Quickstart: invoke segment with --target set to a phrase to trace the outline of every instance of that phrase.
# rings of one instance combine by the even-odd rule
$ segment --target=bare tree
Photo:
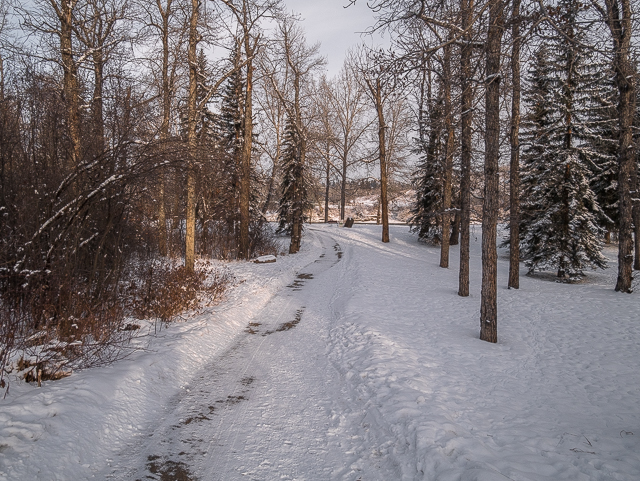
[[[104,116],[104,97],[105,67],[115,49],[126,39],[128,29],[123,24],[128,12],[129,5],[127,0],[80,0],[76,9],[74,28],[75,35],[85,49],[85,55],[91,61],[93,76],[93,94],[91,100],[91,109],[92,117],[91,126],[92,132],[90,150],[93,155],[99,155],[105,150]]]
[[[520,212],[520,145],[519,140],[520,118],[521,79],[520,66],[521,46],[522,40],[520,30],[520,8],[521,0],[513,0],[511,17],[512,27],[511,35],[512,39],[511,67],[512,96],[510,142],[511,149],[510,166],[510,218],[509,222],[510,236],[510,261],[508,285],[509,288],[519,289],[520,234],[519,236]]]
[[[307,114],[303,111],[306,102],[307,109],[311,107],[305,100],[305,92],[308,92],[312,74],[325,63],[324,59],[318,55],[319,44],[308,46],[303,32],[294,17],[284,16],[279,23],[278,39],[275,43],[276,54],[277,58],[273,59],[264,58],[264,68],[286,111],[289,123],[295,131],[293,148],[296,161],[299,165],[295,170],[298,176],[304,176],[309,138]],[[305,200],[302,191],[303,178],[297,178],[294,183],[291,218],[291,240],[289,253],[297,253],[300,249],[303,225]],[[289,81],[285,84],[278,84],[276,80],[276,74],[279,70],[282,78]]]
[[[440,267],[444,268],[448,268],[449,264],[449,252],[451,232],[452,181],[453,171],[453,159],[455,147],[454,142],[453,108],[452,101],[452,86],[453,76],[451,70],[451,65],[452,47],[451,43],[447,43],[443,49],[443,83],[445,126],[446,131],[443,185],[443,202],[441,250],[440,263]]]
[[[243,129],[244,136],[242,146],[241,164],[239,169],[240,177],[240,194],[239,198],[240,216],[240,226],[238,256],[245,259],[249,257],[250,245],[249,236],[251,173],[253,142],[253,107],[254,59],[263,45],[263,37],[260,27],[260,22],[277,14],[280,8],[280,0],[221,0],[230,13],[240,31],[241,44],[245,58],[245,91]]]
[[[472,37],[471,31],[474,5],[474,0],[461,0],[461,26],[464,32],[460,53],[461,121],[461,162],[460,185],[460,218],[461,216],[459,283],[458,294],[463,297],[469,296],[470,222],[471,182],[472,132],[473,110],[473,101],[474,93],[472,83],[472,70],[471,63],[473,48],[471,43]]]
[[[501,46],[504,27],[504,16],[505,0],[491,0],[487,32],[485,57],[486,61],[485,126],[484,197],[482,223],[482,278],[480,319],[481,323],[480,339],[490,342],[497,343],[497,222],[499,202],[499,179],[500,103],[500,76]]]
[[[387,124],[385,116],[385,107],[388,102],[400,95],[400,81],[398,73],[390,58],[382,52],[362,51],[357,63],[360,77],[375,108],[377,119],[377,138],[378,142],[377,155],[380,167],[380,205],[382,224],[382,243],[389,243],[388,192],[388,161]]]
[[[189,70],[189,81],[187,107],[187,138],[188,150],[186,192],[187,197],[186,206],[185,262],[187,272],[194,272],[195,254],[195,215],[196,193],[194,165],[196,152],[196,124],[198,112],[197,99],[198,77],[198,70],[197,47],[200,37],[198,30],[198,19],[200,8],[200,0],[191,0],[191,7],[189,25],[188,60]]]
[[[360,146],[373,120],[368,118],[366,112],[365,93],[354,69],[354,59],[348,56],[342,69],[335,80],[329,84],[329,98],[335,118],[335,141],[334,146],[337,157],[336,161],[341,179],[340,212],[340,219],[344,220],[345,216],[347,173],[350,166],[363,160],[363,156],[359,151]]]
[[[149,40],[151,54],[148,58],[148,64],[153,76],[158,79],[153,86],[160,104],[161,120],[159,128],[160,149],[165,149],[171,135],[172,125],[172,118],[175,114],[174,104],[176,99],[177,83],[182,57],[181,46],[188,32],[183,20],[179,15],[181,4],[176,5],[177,0],[157,0],[152,3],[142,2],[138,4],[143,20],[141,37]],[[157,214],[158,218],[158,237],[159,251],[162,256],[166,256],[168,252],[167,217],[166,210],[166,169],[160,168],[158,174]],[[160,62],[158,58],[156,44],[159,40]]]
[[[631,49],[633,32],[632,25],[633,10],[631,0],[592,0],[592,4],[597,10],[608,27],[611,37],[613,49],[615,80],[618,89],[619,139],[618,159],[619,171],[618,183],[619,203],[619,233],[618,274],[615,290],[628,293],[632,292],[633,250],[632,228],[634,194],[637,198],[635,180],[637,176],[637,166],[633,146],[633,122],[636,94],[636,71]]]
[[[269,176],[266,194],[262,209],[262,215],[266,213],[273,200],[273,196],[276,186],[275,184],[282,157],[282,153],[285,125],[285,121],[286,111],[277,92],[269,79],[266,75],[261,80],[258,85],[259,89],[256,98],[259,108],[259,114],[262,121],[259,123],[261,130],[258,136],[260,150],[269,158],[271,166]],[[277,84],[286,83],[286,80],[277,80]]]
[[[5,40],[5,35],[7,34],[8,16],[8,6],[5,0],[0,0],[0,102],[4,101],[5,95],[5,81],[4,58],[4,54],[3,50],[5,46],[4,44]]]
[[[54,54],[54,58],[60,65],[63,71],[62,92],[63,101],[66,112],[67,128],[70,145],[65,168],[71,169],[77,166],[82,158],[81,120],[80,109],[81,104],[78,71],[81,61],[74,45],[74,22],[78,0],[35,0],[33,9],[22,7],[20,11],[25,27],[58,41],[57,50]]]
[[[322,77],[316,86],[313,105],[314,111],[314,134],[312,138],[314,150],[323,162],[323,174],[325,183],[324,188],[324,221],[326,224],[329,220],[329,204],[330,190],[332,175],[339,171],[334,162],[337,157],[335,147],[337,140],[336,129],[337,123],[331,100],[332,94],[331,90],[332,86],[325,76]]]

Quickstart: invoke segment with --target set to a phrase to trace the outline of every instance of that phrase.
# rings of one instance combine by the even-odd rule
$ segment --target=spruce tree
[[[220,222],[219,234],[224,234],[227,238],[228,247],[235,251],[239,245],[240,209],[240,172],[241,158],[245,139],[244,132],[244,108],[245,82],[240,68],[228,77],[222,88],[220,103],[220,111],[216,125],[217,145],[220,166],[219,173],[219,185],[217,189],[217,211]],[[258,189],[254,189],[250,192],[249,201],[249,247],[251,251],[256,246],[256,239],[264,235],[263,229],[264,217],[259,207]],[[232,51],[229,61],[231,65],[239,65],[242,61],[240,52],[238,48]],[[251,185],[255,186],[259,185],[260,181],[253,165],[250,173]]]
[[[592,143],[590,111],[596,74],[587,63],[584,48],[580,42],[585,37],[578,27],[579,3],[574,0],[564,0],[559,5],[561,14],[559,23],[564,30],[563,35],[558,34],[547,39],[548,48],[542,45],[536,53],[530,80],[531,87],[524,97],[530,110],[523,123],[523,136],[525,147],[523,153],[521,237],[522,241],[522,253],[531,272],[537,269],[556,269],[559,277],[580,273],[585,267],[604,268],[607,264],[601,253],[602,230],[598,223],[603,214],[590,184],[590,166],[597,162]]]
[[[611,233],[616,231],[619,219],[618,198],[618,161],[617,157],[618,145],[618,128],[616,102],[617,93],[613,79],[613,72],[603,64],[601,70],[601,77],[598,83],[600,89],[595,89],[592,99],[594,104],[591,109],[592,121],[589,143],[593,150],[592,162],[590,166],[592,173],[591,185],[602,211],[598,221],[606,233],[605,237],[606,241],[610,242]]]
[[[430,104],[428,110],[422,114],[428,118],[425,122],[419,122],[420,136],[416,141],[415,153],[420,156],[420,160],[412,180],[416,193],[415,205],[411,211],[412,216],[410,221],[411,231],[418,234],[419,239],[435,242],[440,242],[442,227],[440,220],[441,216],[437,214],[443,210],[444,154],[442,123],[443,111],[442,98]]]
[[[301,216],[301,223],[307,220],[303,213],[310,207],[308,198],[307,183],[305,177],[304,166],[301,161],[300,150],[300,139],[292,119],[287,116],[283,143],[282,170],[282,178],[280,188],[281,196],[278,209],[278,224],[277,233],[291,235],[295,216]]]

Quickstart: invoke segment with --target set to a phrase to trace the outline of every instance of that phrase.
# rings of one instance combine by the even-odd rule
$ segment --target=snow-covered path
[[[340,295],[338,287],[345,273],[339,266],[343,253],[340,246],[329,234],[315,234],[314,239],[319,245],[315,259],[298,271],[294,280],[280,291],[258,312],[246,321],[246,327],[231,346],[202,367],[177,398],[171,401],[162,417],[139,450],[126,448],[103,477],[121,479],[143,479],[152,474],[206,480],[331,479],[339,470],[344,453],[339,450],[340,441],[331,439],[331,432],[341,411],[340,379],[325,356],[327,336],[333,319],[332,303]]]
[[[439,248],[419,244],[405,227],[392,227],[391,244],[379,243],[380,227],[358,225],[351,229],[312,225],[306,234],[302,252],[268,265],[237,263],[230,265],[241,282],[223,304],[183,324],[171,325],[149,350],[109,368],[86,371],[39,389],[17,385],[13,395],[0,403],[0,480],[70,480],[83,479],[230,480],[306,480],[310,481],[473,480],[640,480],[640,303],[636,295],[614,293],[615,249],[605,250],[613,266],[604,272],[590,273],[582,284],[557,284],[551,276],[521,276],[521,290],[499,289],[499,343],[495,346],[478,340],[480,273],[479,231],[472,236],[471,297],[457,297],[457,248],[452,248],[450,269],[439,269]],[[506,285],[508,261],[501,250],[498,285]]]

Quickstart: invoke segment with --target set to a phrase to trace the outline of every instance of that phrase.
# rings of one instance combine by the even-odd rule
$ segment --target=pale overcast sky
[[[327,67],[329,76],[336,74],[342,66],[345,52],[352,46],[364,42],[369,45],[376,45],[385,41],[379,36],[360,35],[375,23],[373,14],[366,4],[366,0],[358,0],[356,4],[347,8],[343,7],[348,4],[348,0],[285,0],[288,9],[300,14],[303,19],[302,25],[305,30],[309,44],[321,42],[321,54],[327,58],[328,62]]]

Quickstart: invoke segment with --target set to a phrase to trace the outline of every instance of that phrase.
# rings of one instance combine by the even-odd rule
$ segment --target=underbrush
[[[165,324],[179,319],[183,312],[212,305],[219,300],[234,278],[227,271],[208,262],[199,262],[193,274],[171,261],[142,262],[143,267],[132,267],[124,278],[109,295],[94,296],[84,281],[77,279],[51,279],[30,290],[25,287],[19,296],[7,296],[0,301],[0,386],[7,395],[9,388],[9,377],[39,384],[43,381],[63,378],[75,370],[104,365],[126,357],[136,349],[130,341],[139,335],[140,325],[136,320],[150,319]]]
[[[184,267],[165,263],[150,264],[137,276],[138,282],[132,279],[127,287],[132,316],[139,319],[154,319],[166,323],[176,320],[181,313],[203,306],[210,306],[219,300],[221,296],[232,281],[232,276],[225,270],[215,268],[211,262],[205,261],[199,261],[193,273],[189,273]]]

